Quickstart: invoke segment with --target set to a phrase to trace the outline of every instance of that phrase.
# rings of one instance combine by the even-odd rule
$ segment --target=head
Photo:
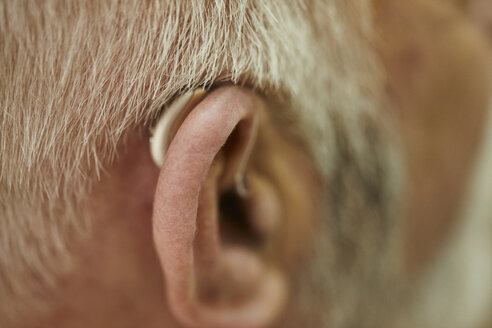
[[[490,85],[489,50],[485,39],[458,5],[445,2],[401,4],[390,1],[225,2],[203,3],[170,1],[146,3],[135,1],[117,4],[97,1],[78,4],[33,2],[0,4],[1,56],[0,185],[0,322],[10,326],[71,325],[106,326],[110,323],[170,327],[300,327],[395,326],[398,321],[435,327],[433,319],[441,314],[433,305],[445,297],[433,281],[453,268],[451,264],[467,243],[461,233],[487,211],[472,193],[486,173],[476,169],[487,130]],[[174,132],[161,167],[154,163],[149,145],[150,131],[181,94],[203,87],[208,93],[196,103]],[[232,174],[249,135],[253,117],[257,129],[243,173],[247,192],[238,194]]]

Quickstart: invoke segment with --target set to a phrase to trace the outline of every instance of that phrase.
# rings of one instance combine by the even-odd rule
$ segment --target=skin
[[[490,54],[485,38],[464,15],[448,3],[420,0],[406,2],[375,0],[376,23],[381,39],[376,46],[387,74],[387,91],[392,110],[381,114],[389,117],[401,140],[403,154],[407,161],[406,173],[408,177],[403,198],[403,240],[400,246],[404,272],[410,276],[418,276],[439,253],[440,248],[459,218],[458,213],[482,133],[488,95],[491,85],[488,61]],[[120,157],[93,190],[91,200],[85,205],[93,220],[93,233],[82,243],[73,245],[71,251],[74,256],[74,268],[71,274],[62,279],[60,288],[47,296],[47,310],[23,326],[28,327],[50,326],[73,327],[134,327],[184,327],[171,311],[165,296],[165,280],[152,235],[152,214],[159,171],[150,158],[147,129],[128,132],[126,143],[120,145]],[[312,173],[312,160],[297,139],[284,131],[282,122],[270,120],[263,127],[253,167],[280,185],[286,199],[299,199],[299,193],[287,183],[295,171],[296,177],[307,181],[300,194],[316,195],[320,189],[316,182],[320,178]],[[294,275],[302,268],[304,259],[312,246],[307,240],[321,237],[313,231],[319,230],[320,224],[316,221],[302,222],[291,220],[272,244],[268,260]],[[291,203],[290,211],[309,214],[314,217],[323,215],[308,199]],[[273,158],[280,158],[305,170],[294,170],[290,167],[275,167]],[[315,304],[321,312],[325,304]],[[292,249],[292,245],[306,245]]]
[[[170,308],[165,296],[168,292],[152,235],[152,222],[153,206],[163,206],[163,200],[155,203],[155,191],[159,180],[170,183],[170,179],[164,179],[165,173],[159,178],[159,171],[150,156],[147,131],[135,131],[130,134],[128,143],[122,146],[122,158],[110,170],[105,178],[94,189],[92,199],[98,200],[88,204],[89,210],[93,214],[95,234],[90,236],[89,244],[77,245],[70,251],[76,254],[73,274],[62,281],[61,288],[48,296],[52,301],[49,312],[25,326],[37,326],[39,322],[66,327],[77,327],[81,322],[96,327],[105,327],[109,323],[124,326],[131,322],[147,327],[183,327]],[[270,190],[272,184],[282,189],[282,201],[292,204],[282,212],[282,235],[276,233],[268,243],[263,255],[268,261],[288,270],[298,266],[309,242],[312,222],[308,220],[301,223],[292,219],[302,214],[308,218],[316,216],[313,204],[306,208],[306,195],[316,194],[319,187],[312,169],[312,161],[294,137],[279,131],[263,113],[259,113],[261,124],[256,147],[248,175],[251,190]],[[307,184],[300,190],[310,190],[308,194],[300,194],[296,187],[289,183],[285,176],[290,176]],[[204,185],[212,184],[220,165],[214,164]],[[173,145],[167,156],[173,158],[182,147]],[[226,232],[222,238],[234,240],[234,231]],[[209,207],[206,194],[200,206]],[[165,250],[174,249],[172,243],[167,247],[156,247]],[[177,179],[179,186],[188,175]],[[248,204],[262,204],[251,198]],[[192,131],[208,131],[191,126]],[[228,294],[226,285],[222,279],[223,290]],[[309,170],[298,172],[298,166]],[[163,253],[161,262],[168,263]],[[237,288],[232,284],[233,292],[237,294]],[[156,242],[158,246],[161,239],[157,237]],[[179,214],[182,210],[171,209]],[[169,191],[169,187],[159,186],[164,189]],[[277,153],[272,149],[283,149]],[[172,252],[167,252],[168,256],[173,257]],[[102,290],[103,296],[96,297]],[[203,142],[203,138],[198,138],[198,142]],[[109,222],[106,217],[114,218]],[[272,295],[279,295],[276,290]],[[177,160],[183,156],[178,154]],[[167,268],[173,267],[167,263]]]
[[[388,76],[388,92],[397,109],[395,116],[402,138],[408,169],[405,223],[406,235],[403,244],[406,266],[409,272],[419,271],[431,260],[457,220],[472,165],[481,140],[491,85],[488,49],[481,34],[456,9],[438,2],[415,1],[411,3],[387,1],[378,1],[377,21],[381,35],[381,52]]]

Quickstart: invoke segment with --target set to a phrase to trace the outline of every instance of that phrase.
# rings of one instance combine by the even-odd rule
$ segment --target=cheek
[[[397,106],[397,123],[400,130],[407,174],[407,185],[404,218],[404,243],[405,265],[410,272],[417,271],[430,261],[448,235],[459,216],[467,185],[483,132],[490,84],[488,59],[485,46],[478,34],[449,9],[439,4],[422,1],[388,5],[381,10],[378,23],[384,42],[381,52],[388,74],[388,88],[390,96]]]

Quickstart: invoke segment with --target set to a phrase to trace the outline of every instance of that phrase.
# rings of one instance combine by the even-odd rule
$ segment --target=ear
[[[219,199],[221,195],[236,186],[244,201],[246,214],[250,217],[251,225],[263,233],[273,230],[280,221],[285,205],[281,190],[272,183],[252,174],[248,191],[242,190],[241,183],[249,156],[254,146],[255,124],[265,125],[265,109],[261,100],[249,91],[232,86],[216,89],[195,106],[181,123],[165,154],[156,189],[153,216],[153,229],[155,245],[164,273],[169,304],[178,320],[189,327],[263,327],[273,322],[279,314],[287,298],[288,283],[283,269],[262,260],[261,253],[245,246],[225,246],[219,235]],[[196,97],[190,102],[196,104]],[[152,144],[160,144],[155,139]],[[284,173],[283,179],[289,179]]]

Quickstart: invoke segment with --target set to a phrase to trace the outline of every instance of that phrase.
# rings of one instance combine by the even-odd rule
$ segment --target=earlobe
[[[190,327],[262,327],[271,323],[279,313],[286,299],[287,287],[283,274],[278,270],[267,265],[252,251],[245,248],[224,248],[219,238],[218,215],[218,196],[221,190],[229,187],[230,183],[237,184],[245,168],[244,164],[252,149],[257,121],[257,111],[262,110],[261,101],[251,93],[241,88],[229,86],[217,89],[196,105],[179,127],[165,155],[155,194],[153,224],[155,246],[165,275],[167,293],[170,305],[179,320]],[[223,148],[235,131],[231,146]],[[262,190],[269,190],[259,183],[253,186]]]

